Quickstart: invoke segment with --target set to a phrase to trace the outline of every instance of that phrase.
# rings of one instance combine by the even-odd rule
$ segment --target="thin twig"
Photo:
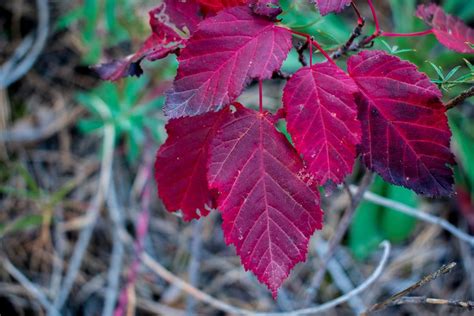
[[[113,244],[112,249],[112,253],[110,259],[110,268],[108,272],[107,282],[108,286],[105,292],[105,300],[102,315],[105,316],[109,316],[113,315],[114,310],[118,296],[120,276],[121,275],[123,256],[125,251],[123,242],[120,237],[119,232],[123,227],[123,210],[117,200],[115,184],[112,180],[107,198],[108,211],[113,224],[112,235]]]
[[[370,313],[384,309],[396,301],[410,293],[428,283],[436,279],[440,276],[448,273],[452,271],[452,270],[456,265],[455,261],[445,265],[444,265],[436,271],[424,277],[419,281],[414,284],[395,294],[381,303],[377,303],[373,305],[362,314],[362,316],[370,315]]]
[[[365,19],[361,16],[359,11],[356,6],[352,3],[352,7],[353,7],[358,17],[358,22],[356,26],[352,32],[349,38],[344,45],[343,45],[336,50],[331,54],[331,58],[336,59],[346,54],[353,49],[354,40],[360,36],[362,32],[363,28],[365,24]]]
[[[334,283],[344,294],[351,292],[354,288],[353,284],[346,272],[340,263],[339,263],[334,256],[328,263],[328,271],[331,276]],[[348,305],[353,309],[354,313],[358,315],[359,313],[363,312],[366,308],[365,304],[359,296],[354,296],[348,301]],[[326,255],[328,246],[326,242],[320,240],[314,247],[316,252],[320,258],[324,258]]]
[[[142,310],[146,311],[154,315],[180,316],[184,316],[185,312],[182,310],[177,309],[157,302],[140,298],[137,298],[137,307]]]
[[[65,242],[65,238],[60,228],[61,224],[64,219],[64,216],[62,207],[58,207],[55,213],[53,218],[54,224],[54,235],[55,243],[54,256],[52,262],[53,267],[52,268],[50,284],[50,293],[58,293],[61,286],[62,276],[64,269]]]
[[[291,78],[291,74],[286,73],[281,71],[282,70],[278,70],[272,73],[272,79],[276,79],[289,80]]]
[[[374,272],[360,285],[352,291],[334,300],[325,303],[319,306],[305,309],[297,311],[294,313],[290,313],[290,315],[295,315],[314,314],[322,312],[341,304],[349,300],[353,297],[358,295],[368,288],[370,286],[379,278],[382,273],[387,261],[390,254],[391,244],[387,241],[383,241],[380,245],[384,247],[384,252],[381,260],[378,266]]]
[[[4,256],[1,260],[2,265],[12,277],[20,283],[34,298],[38,300],[38,301],[49,313],[54,316],[59,316],[58,310],[52,304],[44,293],[34,284]]]
[[[391,303],[389,306],[401,305],[406,304],[423,304],[442,305],[446,305],[456,307],[464,308],[470,310],[474,310],[474,301],[470,301],[452,300],[448,299],[430,298],[423,296],[414,297],[412,296],[408,296],[406,297],[402,297],[396,301]]]
[[[462,92],[461,94],[447,102],[445,105],[446,109],[448,110],[453,108],[465,101],[468,98],[474,96],[474,84],[472,87]]]
[[[330,239],[328,250],[321,264],[318,268],[318,270],[312,279],[310,285],[307,290],[305,299],[303,304],[306,306],[310,304],[314,299],[323,279],[327,269],[327,265],[333,256],[336,249],[342,240],[349,226],[354,215],[355,211],[362,200],[364,194],[369,188],[373,181],[374,175],[371,171],[367,170],[366,173],[362,179],[358,191],[352,196],[350,196],[351,203],[346,209],[343,216],[340,221],[334,236]]]
[[[191,246],[191,257],[188,269],[188,274],[189,282],[193,287],[197,287],[199,282],[199,275],[200,261],[202,245],[202,236],[203,220],[198,220],[193,223],[193,232]],[[191,296],[189,296],[186,303],[186,315],[194,315],[196,306],[196,300]]]
[[[306,49],[307,49],[309,45],[309,41],[304,41],[306,42],[299,42],[298,47],[297,45],[296,50],[298,54],[298,59],[302,66],[306,68],[307,64],[304,53]]]
[[[365,290],[377,280],[381,275],[390,255],[390,244],[387,240],[381,243],[385,251],[377,267],[371,275],[360,285],[350,292],[326,303],[318,306],[297,310],[290,312],[275,313],[257,312],[239,308],[223,302],[192,286],[188,283],[170,272],[146,253],[145,252],[142,256],[143,263],[152,271],[167,281],[180,288],[197,299],[210,305],[219,310],[233,314],[242,315],[277,316],[286,315],[290,316],[309,315],[324,312],[336,306],[346,302],[353,297],[358,295]]]
[[[371,192],[366,192],[364,195],[364,199],[379,205],[384,206],[416,218],[418,219],[441,227],[456,237],[468,243],[472,247],[474,247],[474,236],[468,234],[462,231],[444,219],[425,213],[420,210],[410,207],[402,203],[391,200],[380,196]],[[358,188],[355,186],[350,186],[352,192],[355,192]]]
[[[100,212],[101,207],[107,194],[111,178],[115,136],[115,131],[114,127],[111,123],[104,126],[103,151],[103,155],[101,163],[101,170],[98,187],[98,191],[88,209],[86,217],[86,222],[88,223],[81,232],[77,242],[72,256],[70,260],[70,264],[63,283],[61,290],[54,301],[54,305],[57,310],[60,310],[68,297],[80,268],[84,256],[88,246]]]
[[[129,269],[127,282],[120,295],[119,303],[115,310],[114,315],[119,316],[123,315],[126,309],[131,310],[130,306],[129,295],[130,293],[134,294],[135,285],[138,275],[138,271],[141,261],[140,259],[141,255],[144,251],[145,238],[148,232],[148,225],[150,216],[151,186],[150,179],[152,178],[153,156],[150,150],[147,150],[144,159],[139,175],[143,175],[144,186],[143,187],[143,191],[141,195],[141,210],[138,216],[135,226],[137,236],[134,245],[135,256]]]
[[[146,252],[141,255],[142,263],[147,267],[153,272],[168,282],[181,289],[198,300],[206,303],[210,305],[219,310],[233,314],[241,315],[251,311],[244,310],[233,306],[223,302],[192,286],[187,282],[173,274],[150,256]]]
[[[49,7],[48,0],[36,0],[36,9],[38,13],[38,24],[36,38],[33,41],[33,35],[28,35],[15,51],[13,55],[0,69],[0,88],[5,88],[19,79],[29,71],[36,61],[44,47],[49,33]]]
[[[290,30],[291,33],[297,36],[299,36],[304,37],[309,44],[310,50],[310,65],[312,65],[312,47],[311,45],[315,46],[324,57],[331,63],[335,65],[337,65],[335,63],[329,55],[313,37],[305,33],[294,30]]]
[[[50,137],[55,134],[65,129],[76,121],[85,111],[83,107],[76,107],[76,108],[64,110],[58,113],[54,121],[42,126],[36,128],[16,130],[10,131],[11,130],[0,131],[0,142],[11,143],[18,145],[40,141]]]

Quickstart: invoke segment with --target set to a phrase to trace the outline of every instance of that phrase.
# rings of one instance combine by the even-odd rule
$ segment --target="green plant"
[[[79,25],[80,38],[86,53],[82,57],[84,64],[93,64],[98,63],[103,52],[104,48],[112,46],[131,39],[131,35],[143,29],[143,25],[140,19],[135,15],[131,1],[125,0],[83,0],[82,4],[70,10],[69,13],[61,17],[56,24],[56,29],[60,30],[71,27],[74,25]],[[100,34],[103,28],[102,37]]]
[[[126,146],[126,156],[130,162],[134,162],[141,152],[141,148],[146,137],[148,131],[156,141],[160,141],[160,128],[164,123],[157,117],[152,114],[162,107],[164,100],[163,96],[149,101],[143,101],[143,92],[148,84],[149,80],[146,76],[144,76],[137,80],[129,79],[125,80],[122,85],[119,85],[108,82],[103,83],[95,89],[87,93],[80,93],[77,97],[78,102],[88,110],[90,114],[88,118],[80,120],[78,126],[83,133],[87,133],[101,132],[107,123],[112,123],[115,129],[117,140],[124,139]]]

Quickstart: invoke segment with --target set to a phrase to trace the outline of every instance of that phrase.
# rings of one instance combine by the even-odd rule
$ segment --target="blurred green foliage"
[[[352,26],[344,21],[344,20],[341,16],[333,14],[327,16],[323,18],[317,11],[314,5],[305,0],[280,0],[280,4],[284,12],[279,17],[282,23],[294,30],[312,35],[320,44],[329,49],[337,47],[345,41],[352,30]]]
[[[467,117],[458,112],[454,112],[450,113],[449,120],[450,125],[453,136],[454,150],[455,151],[458,164],[455,168],[455,173],[456,185],[464,189],[470,193],[471,201],[474,201],[474,121],[474,117]]]
[[[84,134],[101,133],[106,124],[112,124],[116,131],[117,142],[124,140],[126,148],[126,156],[130,162],[136,161],[141,152],[147,133],[151,134],[151,139],[160,143],[164,122],[157,116],[164,102],[163,91],[154,96],[149,93],[153,91],[152,85],[159,87],[174,77],[177,67],[176,57],[171,57],[152,63],[144,61],[143,65],[153,74],[153,80],[146,76],[139,78],[128,78],[114,83],[110,82],[102,82],[94,90],[78,93],[76,100],[88,110],[89,116],[79,122],[78,127]],[[149,17],[135,14],[136,10],[147,1],[143,0],[136,1],[124,0],[82,0],[56,23],[56,28],[60,30],[75,27],[80,33],[80,39],[85,49],[85,53],[82,58],[83,63],[88,65],[97,64],[100,60],[104,50],[124,42],[142,42],[147,35]],[[157,5],[152,0],[149,5]],[[142,101],[149,96],[149,101]]]
[[[54,192],[48,192],[41,188],[35,179],[24,165],[18,163],[5,170],[2,176],[6,178],[5,184],[10,177],[14,177],[23,182],[22,189],[9,185],[0,185],[0,194],[12,197],[19,200],[26,200],[34,203],[38,205],[38,209],[41,210],[41,214],[28,213],[24,215],[20,215],[7,222],[0,223],[0,239],[8,234],[37,228],[43,224],[50,221],[54,209],[59,203],[63,202],[66,197],[76,186],[75,179],[65,183],[60,189]]]
[[[464,85],[470,85],[474,84],[474,67],[467,59],[463,59],[467,67],[466,68],[464,74],[458,76],[458,71],[463,67],[460,65],[456,66],[450,70],[447,74],[444,74],[443,69],[439,66],[436,65],[429,61],[429,63],[433,68],[436,72],[438,78],[431,81],[437,84],[439,88],[447,92],[452,88],[457,86]]]
[[[439,44],[434,35],[426,35],[428,36],[408,37],[401,37],[379,38],[375,40],[375,48],[383,49],[390,51],[387,47],[398,47],[405,52],[399,55],[400,58],[411,61],[417,65],[421,71],[426,73],[432,78],[435,83],[439,84],[443,79],[440,73],[444,74],[445,83],[441,87],[448,96],[453,96],[459,94],[467,85],[473,83],[473,71],[463,62],[463,58],[468,61],[472,56],[451,51]],[[393,28],[387,31],[398,33],[408,33],[426,30],[429,28],[423,21],[415,16],[417,5],[417,0],[389,0],[390,7],[393,24]],[[474,22],[474,1],[454,0],[447,0],[442,3],[444,9],[450,14],[460,17],[467,23]],[[454,74],[460,78],[453,81],[451,80]]]
[[[350,227],[348,237],[348,244],[355,257],[361,260],[366,258],[372,251],[376,250],[379,244],[384,240],[388,240],[394,243],[402,242],[408,238],[415,227],[416,221],[414,218],[391,209],[377,205],[367,201],[363,201],[357,209]],[[414,207],[418,205],[417,195],[413,192],[405,188],[392,185],[387,183],[377,176],[370,189],[372,192],[398,202]]]
[[[87,93],[80,93],[77,97],[78,102],[88,110],[90,117],[79,121],[79,127],[82,132],[86,133],[101,132],[106,124],[112,124],[116,130],[117,140],[124,139],[126,146],[126,156],[130,162],[134,162],[139,156],[141,152],[141,148],[145,140],[147,131],[157,143],[160,141],[160,130],[165,123],[152,114],[160,110],[164,102],[164,97],[153,98],[149,101],[142,102],[143,96],[147,89],[149,80],[147,76],[143,75],[140,79],[128,78],[124,80],[121,85],[109,82],[104,82],[93,90]]]
[[[68,14],[61,17],[56,24],[56,30],[62,30],[68,28],[74,25],[78,25],[81,40],[86,52],[82,57],[83,63],[89,65],[98,63],[104,49],[118,44],[131,39],[133,34],[142,34],[143,25],[147,22],[143,17],[139,17],[134,13],[136,5],[135,1],[125,0],[84,0],[79,2],[78,6],[71,9]]]

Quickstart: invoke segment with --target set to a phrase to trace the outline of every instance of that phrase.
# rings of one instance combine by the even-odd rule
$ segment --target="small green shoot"
[[[436,84],[437,84],[439,88],[445,90],[443,91],[448,91],[452,88],[456,86],[466,84],[470,84],[474,83],[474,67],[468,60],[464,59],[465,62],[469,70],[468,72],[454,79],[454,75],[457,74],[460,69],[463,67],[459,65],[453,68],[445,75],[442,67],[435,64],[429,61],[428,62],[432,67],[435,71],[438,77],[438,78],[431,81]]]
[[[398,49],[400,48],[396,45],[392,46],[384,40],[380,40],[380,41],[385,47],[389,53],[394,54],[394,55],[409,52],[413,52],[417,50],[413,49]]]
[[[88,118],[79,121],[79,127],[82,132],[87,134],[95,132],[101,133],[106,124],[110,123],[114,126],[118,138],[124,138],[127,147],[126,156],[130,162],[135,162],[141,152],[141,146],[143,145],[147,131],[149,131],[155,141],[160,141],[160,128],[164,123],[152,115],[163,106],[164,97],[161,97],[148,101],[142,103],[143,94],[149,81],[145,75],[138,79],[128,79],[124,80],[122,87],[116,84],[108,82],[103,83],[94,90],[88,93],[82,93],[77,96],[79,103],[87,109],[90,115]]]

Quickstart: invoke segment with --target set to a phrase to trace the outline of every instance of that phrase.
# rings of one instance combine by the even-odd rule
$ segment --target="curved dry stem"
[[[7,87],[19,79],[29,71],[36,61],[44,47],[49,33],[49,7],[48,0],[36,0],[36,4],[38,15],[38,24],[36,36],[34,40],[32,34],[28,35],[18,47],[11,58],[0,68],[0,88],[5,88]]]
[[[472,247],[474,247],[474,236],[468,234],[462,231],[444,219],[425,213],[420,210],[408,206],[402,203],[391,200],[378,195],[371,192],[366,192],[364,195],[364,199],[366,200],[382,206],[388,207],[394,210],[408,215],[414,217],[418,219],[441,227],[453,235],[461,240],[466,242]],[[352,192],[356,192],[357,186],[352,185],[350,188]]]
[[[112,253],[110,259],[110,268],[108,272],[107,281],[108,285],[106,291],[104,306],[102,314],[104,316],[112,316],[117,302],[118,292],[120,288],[120,279],[123,263],[123,259],[125,252],[125,247],[119,235],[119,231],[123,228],[123,211],[117,200],[114,180],[113,182],[112,180],[107,198],[108,211],[113,224],[112,239],[113,240]]]
[[[115,136],[115,128],[110,122],[104,126],[103,151],[103,156],[101,162],[101,170],[97,194],[87,210],[87,214],[85,220],[88,223],[82,231],[81,231],[72,256],[70,260],[70,264],[60,291],[54,302],[54,307],[58,310],[60,310],[68,297],[80,268],[83,259],[88,246],[99,215],[101,206],[102,206],[108,191],[111,179]],[[104,116],[108,115],[104,108],[104,113],[100,113]]]
[[[19,270],[5,257],[1,259],[1,264],[10,275],[18,282],[47,310],[50,315],[56,316],[60,315],[58,311],[52,304],[42,290],[41,290],[34,284]]]
[[[276,313],[258,312],[239,308],[221,301],[194,287],[187,282],[172,273],[146,253],[143,254],[141,258],[145,266],[162,278],[194,297],[198,300],[208,304],[219,310],[233,314],[242,315],[275,316],[287,315],[294,316],[314,314],[324,312],[336,306],[346,302],[353,297],[358,295],[365,290],[379,278],[383,271],[389,257],[391,247],[389,241],[385,241],[380,244],[384,249],[382,257],[377,267],[371,275],[360,285],[350,292],[326,303],[318,306],[287,312]],[[131,238],[125,231],[122,235],[130,242]]]

